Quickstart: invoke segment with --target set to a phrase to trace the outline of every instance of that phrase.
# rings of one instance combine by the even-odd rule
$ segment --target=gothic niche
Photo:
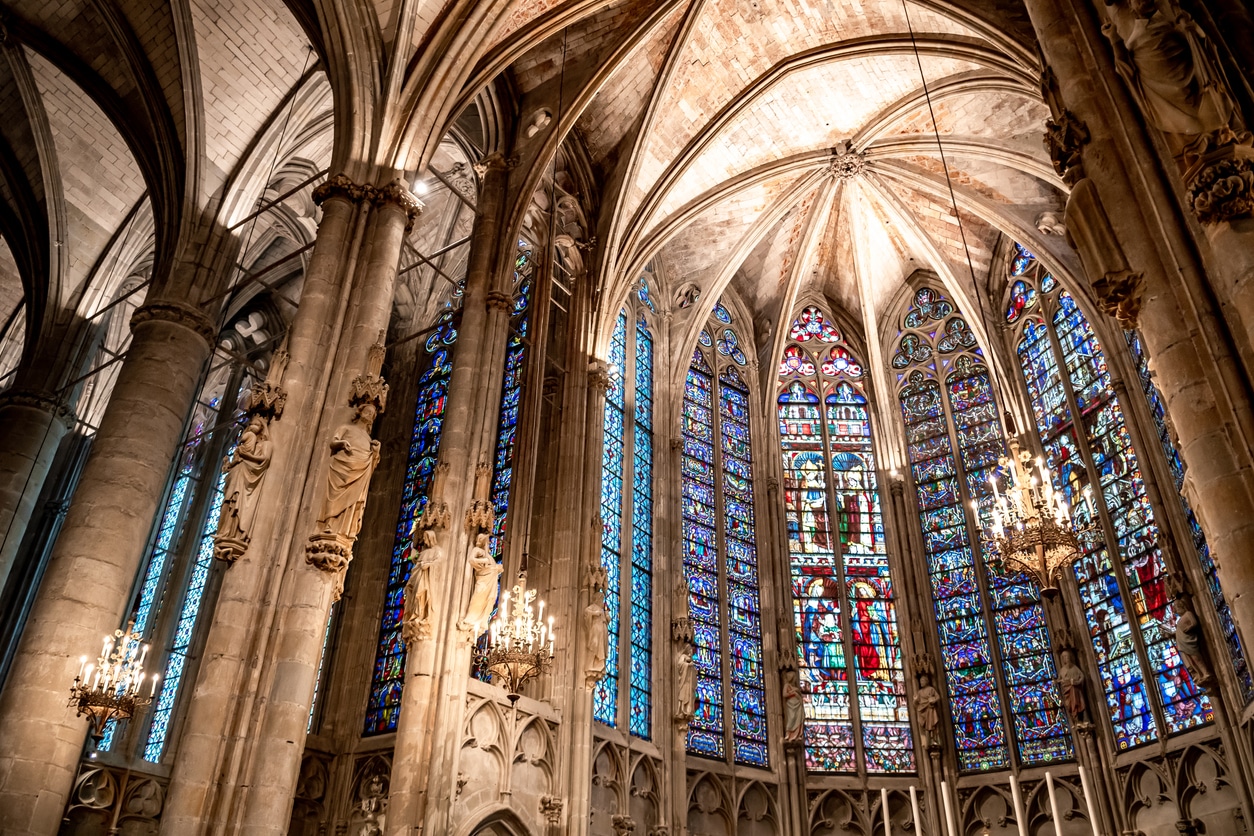
[[[749,785],[742,796],[739,807],[737,830],[738,836],[776,836],[779,831],[778,814],[774,798],[764,786],[756,782]]]
[[[615,836],[614,820],[622,818],[619,800],[621,786],[620,771],[620,760],[614,748],[608,744],[603,744],[597,753],[593,763],[593,772],[591,781],[590,816],[589,835],[594,836]]]
[[[812,806],[810,832],[812,836],[866,836],[870,829],[869,823],[859,811],[860,805],[844,792],[836,789],[818,797]]]
[[[696,779],[689,794],[687,825],[689,833],[707,836],[730,836],[733,832],[732,822],[730,818],[727,792],[718,778],[709,774],[689,777],[690,784]]]
[[[1192,747],[1185,752],[1178,770],[1177,781],[1181,818],[1193,826],[1194,832],[1201,834],[1240,833],[1246,830],[1240,803],[1236,790],[1227,777],[1228,771],[1219,753],[1211,748]]]
[[[633,772],[629,795],[629,814],[633,821],[637,823],[638,832],[648,834],[653,833],[660,824],[659,809],[658,783],[655,765],[644,757],[639,757]]]
[[[1014,821],[1013,802],[1000,788],[983,787],[976,791],[966,806],[963,833],[978,833],[990,836],[1018,836],[1018,824]],[[1044,832],[1053,833],[1051,824]]]
[[[389,756],[376,755],[365,758],[358,762],[354,776],[353,789],[350,796],[351,808],[349,818],[350,824],[349,831],[356,836],[382,836],[386,829],[388,802],[392,764]]]
[[[299,774],[291,819],[288,830],[289,836],[318,836],[320,827],[326,815],[325,798],[329,782],[326,759],[318,755],[306,754],[302,760]]]
[[[1124,791],[1126,812],[1130,828],[1146,834],[1164,834],[1175,833],[1175,823],[1181,818],[1173,794],[1169,791],[1170,782],[1161,771],[1164,766],[1160,763],[1143,761],[1135,765],[1128,773]]]

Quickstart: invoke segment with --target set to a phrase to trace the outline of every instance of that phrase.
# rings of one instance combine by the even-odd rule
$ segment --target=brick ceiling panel
[[[648,99],[683,16],[684,8],[679,7],[658,27],[654,33],[632,52],[599,92],[580,118],[577,127],[594,162],[604,164],[647,105]]]
[[[144,184],[139,168],[119,132],[90,97],[49,62],[28,49],[26,53],[41,96],[55,144],[57,160],[71,233],[68,242],[71,272],[74,277],[85,277],[113,233],[144,193]]]
[[[223,176],[230,174],[251,142],[297,82],[308,58],[308,42],[296,21],[279,0],[193,0],[195,25],[201,69],[205,113],[206,155]]]
[[[900,34],[908,31],[901,3],[892,1],[849,3],[836,0],[764,0],[755,4],[742,0],[708,0],[681,57],[674,78],[663,95],[657,123],[652,126],[650,143],[642,156],[638,180],[646,189],[660,177],[665,167],[706,122],[754,80],[788,57],[809,49],[879,34]],[[974,36],[973,32],[961,23],[913,7],[909,18],[917,35]]]
[[[663,216],[729,176],[804,151],[837,146],[853,135],[883,108],[920,87],[914,56],[892,55],[837,61],[790,74],[755,99],[728,125],[719,131],[698,159],[694,161],[668,195],[660,210]],[[953,59],[929,58],[922,61],[928,76],[943,77],[972,69],[971,63]]]
[[[518,89],[524,94],[538,88],[548,81],[557,79],[562,71],[564,49],[566,67],[577,64],[583,57],[596,54],[603,49],[618,45],[625,33],[631,31],[651,10],[652,4],[614,0],[595,13],[587,16],[551,37],[519,59],[511,67]]]

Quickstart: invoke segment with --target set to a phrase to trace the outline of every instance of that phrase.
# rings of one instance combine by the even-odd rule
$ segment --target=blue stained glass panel
[[[632,735],[648,739],[651,735],[652,646],[653,470],[653,338],[642,316],[636,323],[635,336],[634,440],[632,527],[631,665],[629,730]]]
[[[627,315],[625,309],[619,313],[611,340],[609,356],[609,383],[604,410],[604,436],[601,501],[602,535],[601,563],[607,574],[605,604],[608,616],[608,649],[604,674],[593,688],[593,718],[612,727],[618,724],[619,650],[621,607],[620,581],[622,569],[621,547],[622,543],[625,384]]]

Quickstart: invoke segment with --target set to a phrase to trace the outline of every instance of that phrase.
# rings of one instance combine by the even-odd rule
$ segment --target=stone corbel
[[[192,331],[203,339],[209,346],[213,346],[216,336],[216,330],[211,319],[200,309],[186,303],[170,300],[156,300],[145,304],[133,313],[130,323],[133,332],[140,325],[150,322],[167,322],[181,326]]]
[[[1244,131],[1237,133],[1226,127],[1205,135],[1187,148],[1181,157],[1190,205],[1200,223],[1210,225],[1232,221],[1254,215],[1254,136]]]
[[[564,806],[563,799],[554,796],[544,795],[540,797],[539,805],[541,817],[551,826],[556,826],[560,824]]]
[[[617,814],[612,817],[611,823],[614,830],[615,836],[630,836],[635,830],[635,821],[628,815]]]
[[[1086,124],[1070,111],[1063,109],[1057,117],[1046,121],[1046,132],[1043,140],[1057,174],[1068,186],[1073,186],[1085,177],[1082,157],[1083,147],[1090,141],[1090,134]]]
[[[599,360],[595,360],[589,363],[588,370],[588,379],[589,385],[595,389],[600,397],[605,397],[610,389],[612,384],[609,372],[608,364]]]
[[[488,311],[494,311],[507,312],[513,307],[513,300],[510,294],[499,291],[491,291],[486,294],[485,302],[485,306]]]
[[[370,198],[376,207],[388,205],[393,205],[404,211],[406,218],[405,230],[407,234],[412,230],[414,224],[424,208],[424,204],[411,192],[403,180],[397,178],[385,185],[374,189]]]

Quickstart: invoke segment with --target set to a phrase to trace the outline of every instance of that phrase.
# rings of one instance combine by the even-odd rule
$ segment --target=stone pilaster
[[[70,415],[60,399],[48,392],[10,390],[0,395],[0,426],[5,427],[0,442],[0,593],[4,589],[24,534],[58,448],[70,425]]]
[[[1180,451],[1197,494],[1197,512],[1215,556],[1238,629],[1247,645],[1254,637],[1254,564],[1246,558],[1254,549],[1254,423],[1247,376],[1230,351],[1224,323],[1209,298],[1208,278],[1196,256],[1196,242],[1181,216],[1161,209],[1173,204],[1172,185],[1159,175],[1155,156],[1122,89],[1097,81],[1114,73],[1110,42],[1102,36],[1092,5],[1084,0],[1029,0],[1025,3],[1039,40],[1047,71],[1046,98],[1056,122],[1068,114],[1085,129],[1075,132],[1069,153],[1053,155],[1061,173],[1074,183],[1067,206],[1067,223],[1096,294],[1101,295],[1100,279],[1123,285],[1125,297],[1133,277],[1141,298],[1137,319],[1168,411],[1179,436]]]
[[[29,619],[0,702],[0,828],[0,833],[54,833],[58,827],[87,732],[87,723],[66,706],[69,683],[73,680],[80,656],[90,653],[121,621],[152,524],[211,343],[212,323],[197,309],[177,302],[153,301],[138,310],[132,320],[133,340],[120,372]]]
[[[314,192],[323,209],[317,240],[304,278],[299,305],[287,338],[289,361],[283,377],[286,419],[270,422],[274,453],[256,516],[257,530],[251,532],[250,546],[223,577],[193,694],[187,708],[162,819],[163,833],[190,834],[203,832],[227,810],[237,789],[239,752],[257,693],[250,659],[264,640],[274,615],[271,591],[287,565],[273,556],[285,554],[299,492],[288,487],[304,485],[317,421],[325,399],[333,347],[341,325],[346,276],[345,262],[355,242],[354,230],[364,222],[357,209],[368,191],[338,174]]]
[[[430,833],[446,832],[456,785],[455,759],[460,743],[458,734],[434,734],[435,730],[459,729],[470,665],[471,644],[458,626],[469,590],[466,556],[470,537],[462,522],[469,501],[475,467],[487,443],[476,429],[482,425],[480,398],[490,388],[481,377],[492,363],[499,366],[499,357],[488,350],[488,297],[498,261],[507,172],[503,158],[496,154],[485,160],[463,296],[462,316],[452,365],[439,454],[440,464],[449,467],[441,491],[452,523],[437,536],[446,557],[429,568],[432,594],[429,637],[408,644],[405,682],[395,744],[388,821],[389,833],[410,833],[417,829]]]
[[[325,400],[312,446],[313,462],[306,479],[289,546],[275,637],[262,683],[264,709],[251,745],[251,767],[244,781],[248,788],[238,812],[242,834],[281,834],[287,832],[330,606],[342,590],[343,574],[352,555],[350,545],[343,560],[321,561],[308,547],[325,533],[330,497],[329,481],[334,458],[339,455],[345,438],[360,452],[354,432],[372,430],[376,408],[386,405],[385,386],[380,376],[382,337],[388,324],[404,233],[422,206],[398,180],[369,193],[373,205],[366,228],[364,246],[347,299],[347,312],[333,357]],[[347,510],[334,526],[336,535],[354,542],[366,496],[362,491],[358,511]],[[367,486],[374,465],[361,477]]]

